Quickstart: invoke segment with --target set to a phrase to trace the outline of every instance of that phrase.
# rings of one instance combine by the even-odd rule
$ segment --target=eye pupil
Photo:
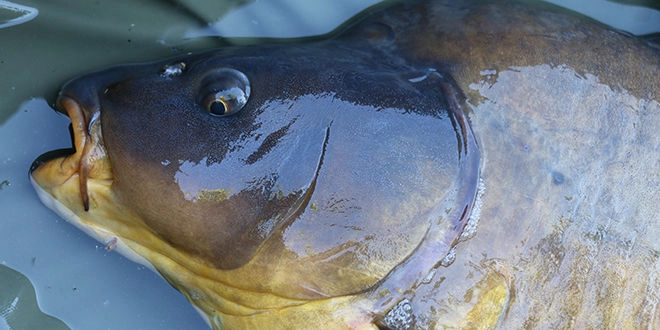
[[[210,114],[216,116],[226,116],[234,114],[241,110],[248,101],[250,90],[249,82],[246,76],[242,73],[234,69],[226,68],[221,68],[213,71],[208,74],[203,79],[198,90],[197,102],[202,107]]]
[[[216,100],[212,102],[211,103],[209,107],[209,111],[211,114],[218,115],[222,116],[227,114],[228,110],[225,104],[220,100]]]

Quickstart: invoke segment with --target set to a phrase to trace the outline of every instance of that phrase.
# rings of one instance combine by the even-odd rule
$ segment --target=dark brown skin
[[[299,44],[227,48],[199,55],[136,66],[120,66],[74,80],[63,89],[60,103],[78,129],[78,153],[45,165],[32,173],[40,187],[55,186],[53,177],[84,173],[76,199],[64,187],[47,191],[79,216],[110,231],[155,265],[159,272],[209,316],[214,327],[364,327],[375,324],[392,327],[555,327],[658,328],[660,281],[658,206],[660,143],[656,130],[660,112],[660,53],[640,40],[548,5],[526,5],[509,1],[435,1],[403,3],[373,14],[329,40]],[[208,90],[240,86],[241,78],[225,68],[241,71],[250,82],[248,102],[234,114],[219,118],[208,114]],[[410,308],[403,326],[382,321],[390,309],[404,300]],[[67,175],[52,175],[48,164],[66,165]],[[167,68],[184,68],[180,74],[163,75]],[[439,264],[453,252],[457,261]],[[103,128],[86,131],[91,122]],[[480,178],[482,193],[475,199]]]
[[[407,187],[398,193],[392,185],[413,181],[427,169],[415,169],[414,153],[399,159],[388,146],[370,156],[372,147],[362,144],[370,141],[392,146],[399,142],[414,145],[420,155],[430,155],[430,161],[439,163],[454,162],[452,166],[438,165],[435,175],[447,178],[435,184],[448,188],[461,177],[458,144],[474,143],[455,139],[461,128],[454,127],[447,112],[449,100],[443,99],[442,86],[453,87],[435,75],[416,85],[407,80],[427,75],[426,68],[416,69],[403,63],[381,64],[360,63],[354,51],[338,49],[330,41],[309,47],[237,49],[225,54],[184,59],[187,68],[182,75],[172,78],[161,78],[162,67],[175,60],[152,65],[150,75],[106,86],[106,71],[68,85],[61,94],[83,101],[85,93],[103,91],[100,101],[103,137],[115,178],[114,189],[127,206],[137,211],[148,225],[173,244],[205,259],[222,269],[242,267],[271,236],[292,225],[293,217],[299,223],[319,217],[325,203],[341,203],[321,217],[344,226],[360,226],[370,236],[386,226],[376,222],[370,230],[359,213],[373,214],[388,197],[390,204],[405,203]],[[207,92],[202,81],[224,66],[240,70],[250,77],[252,94],[246,108],[233,116],[213,117],[196,101]],[[225,189],[231,197],[194,197],[196,187],[176,175],[188,170],[187,176],[206,190]],[[313,243],[330,247],[338,244],[331,236],[315,236]],[[425,195],[436,189],[427,181],[417,184],[418,194]],[[371,125],[381,125],[384,136],[361,133]],[[473,161],[470,177],[473,197],[476,187],[477,161]],[[334,167],[335,162],[343,175],[326,178],[325,169]],[[259,232],[256,228],[272,218],[276,220],[269,232]],[[371,176],[390,170],[389,182],[382,183]],[[350,202],[360,196],[371,196],[372,202]],[[380,110],[384,113],[373,118],[360,113]],[[403,125],[396,123],[407,117],[420,122]],[[394,104],[401,117],[386,114]],[[363,233],[351,239],[349,231],[346,241],[362,240]],[[103,81],[98,90],[90,81]],[[113,75],[124,70],[119,67],[109,71]],[[310,210],[311,203],[319,203],[318,210]],[[297,103],[309,102],[303,107],[292,107]],[[193,170],[189,164],[199,164],[200,169]],[[435,126],[441,135],[433,137]],[[316,67],[326,61],[323,71]],[[403,137],[389,138],[396,132]],[[86,109],[94,108],[82,102]],[[443,123],[431,124],[434,119]]]

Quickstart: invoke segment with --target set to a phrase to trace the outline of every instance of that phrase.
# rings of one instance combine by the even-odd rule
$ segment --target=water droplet
[[[161,77],[166,78],[172,78],[181,75],[184,70],[186,66],[185,62],[177,62],[179,63],[169,64],[164,66],[161,75]]]

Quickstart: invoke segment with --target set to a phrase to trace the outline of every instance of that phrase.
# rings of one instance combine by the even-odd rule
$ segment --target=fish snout
[[[62,149],[49,152],[38,157],[34,162],[30,170],[32,178],[38,186],[50,193],[54,190],[69,185],[75,181],[82,206],[85,211],[89,211],[90,203],[88,184],[89,179],[100,180],[112,180],[112,173],[102,137],[100,109],[96,106],[89,107],[89,102],[83,103],[72,97],[65,88],[60,95],[56,103],[58,111],[67,115],[71,121],[70,129],[73,145],[71,149]]]

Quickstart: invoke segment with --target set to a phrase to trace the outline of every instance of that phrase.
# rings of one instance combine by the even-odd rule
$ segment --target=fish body
[[[48,153],[36,161],[30,174],[42,200],[71,222],[135,260],[154,268],[198,308],[214,328],[307,328],[322,324],[330,328],[429,328],[446,326],[555,327],[658,327],[660,282],[658,200],[660,141],[655,129],[660,115],[660,53],[644,41],[554,7],[505,1],[412,1],[375,11],[330,39],[303,43],[231,47],[145,64],[121,65],[74,79],[62,88],[57,106],[71,117],[75,151]]]

